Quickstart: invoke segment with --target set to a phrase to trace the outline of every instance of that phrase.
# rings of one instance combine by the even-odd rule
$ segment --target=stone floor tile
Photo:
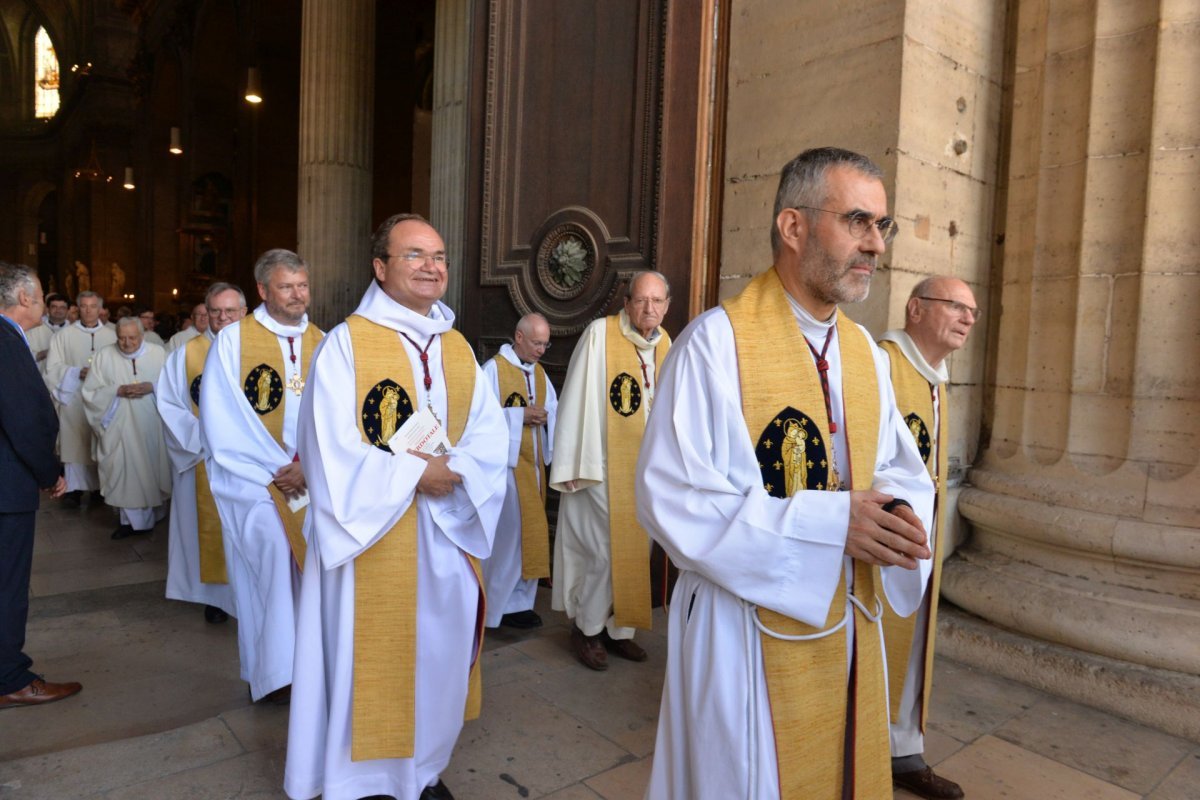
[[[216,763],[239,755],[244,751],[227,727],[217,719],[211,719],[162,733],[4,762],[0,784],[0,796],[6,800],[71,800],[111,792],[113,797],[132,797],[124,791],[133,784],[170,775],[198,766]],[[55,706],[49,706],[32,712],[39,715]],[[220,795],[196,794],[191,797],[211,797]],[[158,795],[158,797],[184,797],[189,795]],[[23,709],[5,714],[25,713],[31,710]]]
[[[990,733],[1016,715],[1030,708],[1048,695],[1018,683],[994,676],[967,666],[945,660],[937,660],[935,664],[929,727],[962,742],[970,742],[982,735]]]
[[[285,753],[277,749],[251,753],[118,789],[98,796],[96,800],[230,800],[234,798],[252,798],[256,800],[287,800],[282,788]]]
[[[569,668],[549,673],[530,689],[639,758],[653,752],[662,689],[665,660],[652,654],[648,662],[636,663],[610,656],[608,671],[595,672],[576,662]]]
[[[247,752],[285,748],[288,734],[289,706],[269,703],[259,703],[238,708],[222,713],[219,718],[228,726],[239,742]]]
[[[1088,774],[995,737],[987,735],[968,745],[940,765],[938,773],[961,784],[967,797],[973,800],[1107,800],[1140,800],[1140,795],[1105,782]]]
[[[949,736],[934,730],[930,723],[927,727],[925,739],[925,750],[924,757],[928,765],[936,765],[963,748],[963,743]]]
[[[521,685],[510,683],[484,691],[482,717],[463,726],[450,766],[442,776],[457,797],[497,800],[504,798],[538,797],[558,790],[617,765],[629,757],[627,752],[558,707]],[[529,794],[520,794],[520,788],[525,788]]]
[[[545,796],[540,800],[602,800],[601,796],[596,793],[582,784],[577,784]],[[636,800],[634,797],[629,800]]]
[[[580,664],[575,658],[570,647],[570,630],[558,628],[544,635],[513,645],[514,649],[528,656],[548,668],[563,668]]]
[[[633,800],[643,798],[649,782],[652,763],[651,756],[627,763],[588,779],[585,784],[606,800]]]
[[[165,561],[144,561],[139,559],[128,563],[82,567],[54,572],[34,574],[31,578],[31,596],[36,597],[124,584],[135,584],[163,580],[166,573]]]
[[[1161,783],[1156,789],[1147,796],[1146,800],[1200,800],[1200,750],[1196,750],[1183,759]]]
[[[1054,698],[1048,698],[1007,722],[993,733],[997,737],[1140,794],[1150,792],[1195,745],[1185,740],[1082,706]]]
[[[138,562],[142,560],[136,551],[130,548],[104,548],[102,549],[73,549],[40,553],[35,553],[33,560],[33,573],[38,574],[45,574],[96,567],[107,567],[119,564]]]

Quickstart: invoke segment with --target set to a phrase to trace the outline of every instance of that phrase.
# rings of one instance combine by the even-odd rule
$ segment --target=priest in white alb
[[[103,307],[103,300],[96,292],[84,291],[77,296],[79,319],[61,330],[52,338],[46,362],[46,381],[58,409],[60,422],[59,453],[63,464],[69,498],[78,504],[82,491],[97,491],[100,486],[94,455],[93,432],[86,416],[79,391],[97,352],[106,346],[117,343],[115,331],[100,322],[100,311]]]
[[[189,316],[191,325],[179,331],[170,337],[166,345],[168,355],[194,338],[205,335],[209,328],[209,318],[205,301],[195,305]]]
[[[507,489],[491,556],[482,564],[488,600],[487,628],[503,626],[530,630],[544,624],[534,608],[538,578],[550,577],[550,547],[545,507],[548,466],[551,462],[558,401],[556,391],[539,361],[550,344],[550,327],[544,316],[532,312],[518,321],[512,343],[501,346],[499,353],[485,364],[483,369],[502,407],[509,434]]]
[[[205,605],[205,619],[211,623],[224,622],[230,614],[236,614],[227,568],[227,544],[222,534],[220,518],[209,484],[205,462],[208,457],[201,434],[199,414],[200,387],[207,354],[217,333],[226,326],[242,319],[246,310],[244,295],[238,287],[222,282],[209,287],[205,306],[205,327],[203,333],[186,341],[168,356],[156,388],[156,398],[172,466],[173,485],[168,546],[167,598]],[[212,325],[208,325],[210,306]]]
[[[307,492],[296,446],[296,424],[310,360],[323,334],[308,320],[309,272],[307,263],[292,251],[276,248],[261,255],[253,269],[262,304],[250,315],[222,329],[209,349],[200,386],[200,418],[209,482],[218,510],[223,534],[229,538],[227,567],[234,594],[242,678],[250,684],[251,699],[286,703],[291,684],[296,628],[296,594],[306,546],[302,528]]]
[[[647,652],[633,640],[636,628],[651,629],[651,543],[635,514],[633,473],[646,420],[654,401],[659,370],[672,342],[661,324],[670,304],[670,286],[662,273],[648,271],[635,274],[627,286],[624,306],[618,314],[596,320],[584,330],[572,355],[559,405],[549,485],[562,493],[556,530],[552,606],[572,619],[571,648],[578,660],[592,670],[607,670],[607,652],[637,662],[647,660]]]
[[[135,534],[149,533],[166,514],[165,504],[171,494],[170,466],[154,396],[154,386],[161,372],[165,358],[163,347],[145,341],[140,320],[127,316],[116,323],[117,343],[98,350],[81,390],[86,416],[96,436],[96,451],[101,491],[107,504],[119,510],[119,524],[110,537],[119,540]]]
[[[333,329],[316,354],[300,422],[300,448],[312,500],[309,519],[311,545],[304,571],[284,787],[289,797],[352,800],[378,794],[404,800],[448,800],[453,797],[441,779],[465,719],[479,714],[479,657],[483,634],[484,600],[479,560],[488,557],[504,495],[508,436],[498,404],[465,339],[453,329],[454,315],[440,300],[447,282],[446,248],[439,234],[419,216],[404,214],[386,219],[372,239],[374,279],[354,314]],[[445,454],[416,451],[404,443],[414,426],[418,442],[439,425],[450,447]]]
[[[40,371],[44,374],[51,340],[56,333],[68,324],[67,316],[68,310],[68,304],[66,298],[58,294],[52,293],[45,296],[45,301],[47,312],[41,319],[41,324],[26,332],[26,336]]]
[[[805,151],[783,168],[772,230],[774,265],[758,275],[741,294],[696,318],[680,336],[667,360],[637,467],[638,516],[680,569],[670,608],[668,662],[648,797],[652,800],[776,800],[876,800],[892,796],[881,619],[883,595],[899,613],[911,614],[919,604],[930,566],[926,532],[930,527],[934,489],[904,421],[895,408],[886,364],[865,330],[838,311],[838,304],[864,300],[879,259],[895,233],[878,167],[864,157],[835,147]]]

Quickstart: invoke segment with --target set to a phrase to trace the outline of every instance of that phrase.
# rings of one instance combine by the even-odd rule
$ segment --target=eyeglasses
[[[645,307],[662,308],[669,302],[669,298],[644,297],[636,298],[630,297],[627,302],[636,307]]]
[[[445,266],[448,260],[444,254],[427,254],[420,251],[410,251],[401,254],[393,255],[389,254],[388,258],[396,258],[409,264],[431,262],[440,266]]]
[[[860,239],[866,236],[872,225],[878,230],[885,244],[890,244],[898,234],[899,224],[891,217],[884,217],[876,219],[873,215],[863,211],[841,212],[806,206],[793,206],[798,209],[814,210],[837,215],[845,218],[850,233],[855,239]]]
[[[208,309],[208,316],[216,318],[236,318],[242,309],[240,308],[229,309],[211,308]]]
[[[553,342],[547,341],[528,340],[528,343],[532,348],[537,349],[547,350],[551,348]]]
[[[922,296],[918,296],[918,299],[923,300],[944,303],[949,305],[954,313],[961,315],[965,314],[970,316],[972,322],[978,321],[982,314],[982,310],[978,308],[969,306],[958,301],[940,298]]]

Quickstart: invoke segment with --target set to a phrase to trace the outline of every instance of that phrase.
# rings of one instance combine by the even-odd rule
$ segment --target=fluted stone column
[[[1200,10],[1195,4],[1128,0],[1019,0],[1001,304],[991,439],[958,506],[972,528],[971,540],[944,567],[943,595],[975,615],[1027,638],[1013,649],[1013,676],[1189,737],[1200,737],[1200,335],[1200,189],[1200,111]]]
[[[451,263],[447,291],[443,300],[458,313],[461,309],[464,281],[479,275],[479,265],[462,263],[466,240],[465,214],[466,208],[469,133],[468,124],[467,93],[469,84],[471,0],[439,0],[436,10],[433,81],[434,95],[430,221],[443,237]]]
[[[368,281],[371,225],[374,85],[375,0],[304,0],[302,21],[298,217],[299,253],[311,263],[312,319],[326,330],[354,310]]]

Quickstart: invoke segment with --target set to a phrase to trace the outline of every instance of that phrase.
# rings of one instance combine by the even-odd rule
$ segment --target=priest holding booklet
[[[453,329],[454,313],[440,301],[447,284],[446,248],[438,232],[418,215],[400,214],[385,220],[372,239],[373,280],[354,314],[331,331],[315,354],[298,426],[299,450],[311,500],[306,525],[309,543],[301,590],[285,785],[289,797],[337,800],[383,795],[405,800],[442,800],[453,797],[441,780],[464,721],[478,714],[480,701],[479,657],[484,623],[484,599],[479,562],[490,553],[506,486],[508,437],[501,411],[467,341]]]

